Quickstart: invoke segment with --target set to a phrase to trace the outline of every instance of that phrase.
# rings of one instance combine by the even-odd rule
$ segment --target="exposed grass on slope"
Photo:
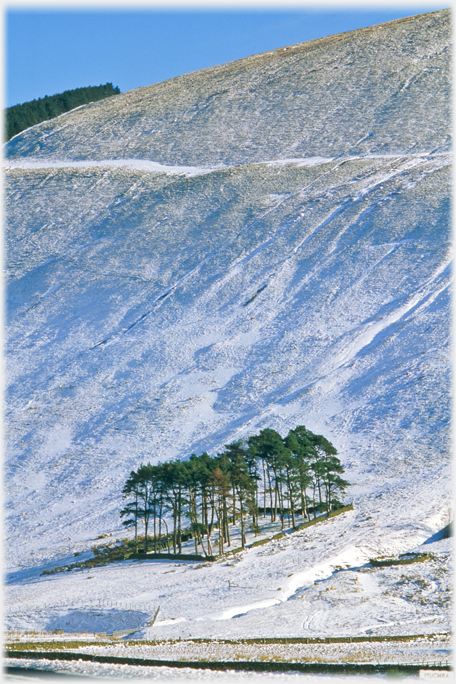
[[[417,563],[429,560],[435,560],[435,556],[430,553],[414,553],[412,554],[404,554],[396,558],[384,558],[370,559],[370,564],[374,567],[387,567],[395,565],[401,565]]]
[[[431,633],[431,634],[397,635],[358,636],[348,637],[270,637],[227,639],[195,638],[179,639],[158,639],[154,640],[146,639],[133,639],[119,641],[127,647],[140,646],[173,645],[183,643],[229,645],[253,645],[298,644],[310,645],[315,644],[337,644],[389,642],[406,642],[423,639],[428,640],[451,636],[447,634]],[[19,642],[9,637],[6,642],[6,646],[11,645],[16,650],[24,651],[29,650],[36,651],[42,649],[53,650],[105,646],[113,641],[117,643],[120,638],[114,635],[106,635],[103,641],[86,639],[56,640],[54,635],[49,634],[49,639],[38,641],[23,641]]]

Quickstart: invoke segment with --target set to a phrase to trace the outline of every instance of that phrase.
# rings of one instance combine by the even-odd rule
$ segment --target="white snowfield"
[[[327,636],[442,634],[451,630],[451,541],[438,536],[452,518],[450,419],[451,218],[450,85],[450,12],[445,10],[260,55],[127,93],[81,108],[16,135],[5,147],[7,372],[5,485],[6,539],[5,621],[8,629],[108,632],[136,628],[135,638]],[[119,517],[122,487],[131,470],[142,464],[222,451],[224,445],[271,427],[284,434],[299,424],[333,441],[345,469],[353,511],[214,563],[125,561],[94,569],[42,575],[42,571],[90,557],[98,536],[108,533],[113,541],[126,535]],[[410,552],[431,553],[428,561],[373,569],[368,559]]]

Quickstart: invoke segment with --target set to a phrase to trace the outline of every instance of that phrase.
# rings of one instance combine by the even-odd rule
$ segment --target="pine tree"
[[[188,518],[190,525],[185,534],[193,536],[196,555],[201,547],[205,555],[212,555],[211,536],[214,526],[218,527],[219,535],[218,542],[220,555],[226,545],[230,546],[230,518],[234,525],[239,520],[242,549],[246,543],[246,523],[251,516],[251,529],[258,533],[258,504],[259,482],[263,487],[263,512],[266,517],[266,497],[269,493],[271,521],[275,522],[279,511],[283,530],[286,514],[294,529],[298,513],[309,519],[311,509],[315,520],[318,510],[328,513],[341,503],[336,499],[350,484],[342,478],[344,469],[331,442],[321,435],[316,435],[302,425],[292,429],[284,439],[274,430],[268,428],[248,438],[226,445],[224,452],[212,458],[205,452],[199,456],[192,454],[187,462],[176,461],[164,463],[141,465],[136,472],[132,471],[124,486],[122,493],[127,502],[120,514],[126,527],[134,527],[135,548],[138,553],[138,526],[141,521],[144,527],[144,552],[148,553],[149,531],[152,523],[154,552],[161,550],[165,542],[169,552],[169,543],[172,536],[174,554],[182,553],[183,519]],[[171,536],[166,520],[168,512],[172,515],[173,527]],[[313,496],[310,500],[307,494],[308,487],[312,489]],[[167,530],[163,541],[162,526]],[[206,534],[207,552],[204,544]]]
[[[26,129],[47,120],[54,118],[79,106],[120,94],[119,87],[113,87],[111,82],[104,85],[73,89],[52,96],[48,96],[7,108],[5,117],[6,129],[4,133],[5,142]]]

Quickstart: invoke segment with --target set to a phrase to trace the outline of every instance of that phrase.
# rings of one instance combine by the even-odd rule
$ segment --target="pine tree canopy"
[[[188,461],[169,461],[164,463],[141,465],[136,472],[132,471],[122,491],[123,497],[130,500],[120,513],[121,517],[128,517],[124,524],[135,527],[136,540],[139,520],[144,528],[144,549],[147,553],[148,531],[152,525],[154,552],[172,543],[175,553],[181,553],[182,541],[190,535],[195,541],[195,554],[201,546],[205,555],[211,555],[211,535],[214,528],[218,530],[219,552],[223,553],[224,544],[230,545],[229,523],[240,522],[241,542],[244,549],[246,523],[250,522],[250,529],[258,532],[260,515],[270,515],[271,523],[280,518],[284,530],[286,516],[292,519],[292,528],[296,527],[296,515],[307,518],[339,508],[341,504],[337,498],[350,484],[340,476],[345,472],[334,445],[323,436],[314,434],[303,426],[298,426],[283,439],[277,431],[267,428],[244,440],[239,440],[225,446],[225,450],[212,458],[205,452],[199,456],[192,453]],[[162,532],[167,516],[172,516],[173,533]],[[183,527],[184,520],[189,520],[189,526]],[[207,550],[203,544],[206,535]]]
[[[5,112],[5,142],[26,129],[47,120],[54,118],[79,106],[120,94],[120,89],[110,83],[103,85],[78,88],[42,98],[7,108]]]

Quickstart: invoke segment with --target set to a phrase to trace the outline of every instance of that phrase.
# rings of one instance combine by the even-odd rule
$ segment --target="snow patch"
[[[157,162],[139,159],[112,159],[92,161],[88,160],[78,161],[70,161],[48,160],[44,161],[38,158],[30,157],[26,159],[4,161],[4,169],[22,169],[26,170],[88,168],[124,168],[139,171],[191,177],[208,174],[225,167],[221,165],[217,165],[209,167],[175,166],[163,165]]]

